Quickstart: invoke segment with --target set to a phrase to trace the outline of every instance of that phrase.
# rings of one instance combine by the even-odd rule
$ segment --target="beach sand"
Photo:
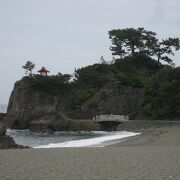
[[[168,179],[176,180],[180,180],[180,126],[174,127],[154,128],[143,130],[141,135],[127,139],[126,141],[120,142],[120,141],[115,144],[103,148],[97,147],[71,148],[49,149],[24,149],[0,150],[0,179],[3,180],[170,180]]]
[[[114,144],[114,146],[149,146],[159,146],[163,147],[164,146],[168,147],[175,146],[180,146],[180,126],[172,126],[174,127],[170,127],[152,128],[144,130],[141,130],[141,135],[140,135],[125,139]]]

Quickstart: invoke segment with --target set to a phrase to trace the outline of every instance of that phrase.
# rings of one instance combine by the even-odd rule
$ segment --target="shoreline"
[[[142,134],[131,137],[125,138],[121,140],[119,140],[109,145],[115,147],[120,147],[124,146],[131,147],[149,146],[167,146],[165,147],[172,146],[180,146],[180,142],[178,139],[179,136],[180,138],[180,126],[176,126],[171,127],[163,127],[144,129],[140,131],[138,131]]]
[[[50,147],[48,148],[52,148],[79,147],[107,147],[111,146],[115,147],[122,146],[171,146],[169,145],[176,146],[180,146],[180,143],[178,142],[176,137],[180,137],[180,122],[171,122],[173,123],[167,122],[169,123],[165,122],[155,122],[153,127],[151,122],[141,122],[137,125],[135,126],[134,127],[135,122],[130,123],[130,128],[125,132],[136,133],[141,133],[134,136],[127,137],[120,139],[111,139],[96,143],[93,144],[93,137],[92,139],[90,138],[91,143],[89,144],[91,145],[85,145],[77,146],[79,145],[71,146],[64,146]],[[123,129],[118,129],[118,131],[125,131],[126,129],[121,128]],[[147,128],[147,124],[151,123],[151,127]],[[114,131],[112,135],[116,135],[115,134],[116,131]],[[162,127],[159,126],[159,123],[161,123]],[[79,140],[83,142],[83,139]],[[53,144],[57,144],[59,143],[55,143]],[[141,126],[139,126],[140,123]],[[78,144],[78,142],[75,143]],[[133,129],[132,127],[133,124]],[[98,137],[101,138],[103,137]],[[32,148],[35,149],[37,148]]]
[[[180,170],[179,172],[180,162],[178,160],[180,157],[180,143],[179,139],[180,135],[180,126],[174,127],[164,127],[144,129],[141,130],[142,134],[137,136],[128,138],[122,142],[123,141],[114,141],[115,144],[108,145],[103,148],[94,147],[66,148],[38,149],[18,149],[0,150],[0,174],[2,180],[12,179],[13,180],[42,180],[46,179],[51,180],[51,179],[56,180],[62,179],[63,180],[113,180],[157,180],[171,180],[169,179],[180,180]]]

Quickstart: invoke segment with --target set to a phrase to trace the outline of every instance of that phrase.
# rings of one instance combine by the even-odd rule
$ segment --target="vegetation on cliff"
[[[56,75],[48,76],[34,75],[30,76],[26,76],[22,79],[29,82],[31,88],[35,91],[40,91],[49,94],[53,95],[57,95],[59,93],[63,91],[68,87],[70,78],[71,78],[71,75],[67,74],[63,74],[59,73]]]
[[[162,69],[151,77],[148,82],[149,83],[145,86],[144,97],[144,102],[142,106],[144,111],[145,115],[152,118],[153,119],[178,119],[180,116],[180,67],[174,68],[167,67]]]
[[[173,62],[169,55],[174,55],[173,50],[179,50],[180,45],[179,38],[170,38],[160,41],[156,36],[156,32],[148,31],[143,28],[133,29],[135,28],[129,28],[125,29],[119,29],[110,31],[109,34],[112,41],[111,51],[116,58],[110,63],[98,63],[75,70],[74,75],[58,73],[58,75],[48,76],[33,75],[24,77],[23,80],[28,81],[33,91],[42,92],[55,96],[62,94],[68,90],[71,94],[65,95],[69,98],[64,97],[60,99],[67,102],[65,110],[63,105],[63,110],[72,117],[91,117],[103,111],[105,113],[110,113],[133,114],[133,118],[137,118],[141,113],[141,117],[151,119],[176,119],[180,114],[180,69],[174,67]],[[112,99],[115,104],[114,110],[111,106],[114,103],[109,103]],[[167,64],[163,64],[159,61],[167,62]],[[154,58],[157,56],[156,61]]]
[[[168,56],[170,55],[174,55],[173,49],[175,51],[176,51],[180,49],[180,47],[179,38],[170,38],[163,40],[159,40],[156,35],[158,35],[154,32],[145,30],[144,28],[140,28],[136,29],[132,28],[128,28],[124,29],[116,29],[109,31],[109,36],[112,41],[112,44],[111,48],[112,54],[118,56],[123,57],[129,55],[133,56],[139,54],[144,54],[147,56],[152,57],[156,56],[159,63],[161,60],[171,64],[174,61]]]
[[[29,75],[30,77],[32,75],[32,71],[35,67],[35,64],[33,62],[29,61],[28,61],[25,63],[26,64],[21,67],[24,69],[25,69],[25,74]]]

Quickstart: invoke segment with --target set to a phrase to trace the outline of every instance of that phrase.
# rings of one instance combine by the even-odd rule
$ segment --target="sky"
[[[143,27],[147,30],[153,31],[157,33],[159,38],[164,39],[170,37],[180,37],[180,0],[0,0],[0,87],[0,104],[7,104],[9,99],[10,94],[16,81],[21,79],[24,75],[23,65],[29,60],[35,63],[36,67],[33,71],[35,74],[44,65],[52,74],[63,73],[73,73],[75,69],[88,65],[99,62],[100,57],[103,56],[105,60],[112,60],[111,52],[109,49],[111,42],[108,36],[108,31],[119,28],[136,27]],[[180,55],[178,51],[174,58],[175,65],[180,66]]]

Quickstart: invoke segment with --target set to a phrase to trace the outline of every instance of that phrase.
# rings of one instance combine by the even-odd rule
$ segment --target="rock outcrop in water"
[[[2,123],[0,123],[0,149],[8,149],[21,148],[25,148],[24,146],[18,145],[14,142],[13,138],[6,135],[6,128],[4,124]]]

